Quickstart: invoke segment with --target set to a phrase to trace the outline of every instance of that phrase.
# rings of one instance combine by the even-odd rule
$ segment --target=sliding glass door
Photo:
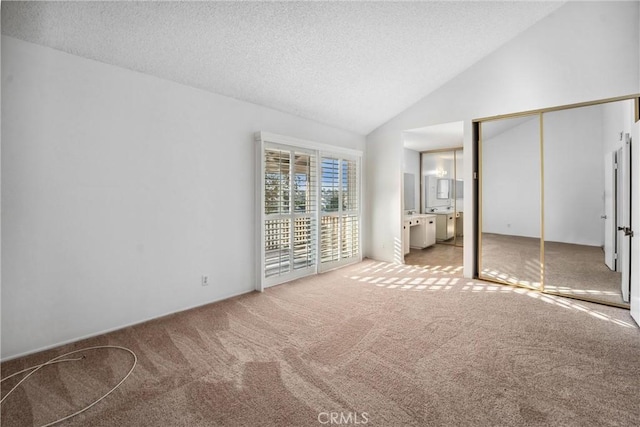
[[[257,201],[259,207],[258,220],[259,234],[258,257],[259,263],[258,290],[301,277],[338,267],[361,260],[360,228],[361,224],[360,191],[360,155],[326,150],[321,147],[314,149],[313,144],[275,135],[260,133],[256,136],[259,144],[257,160],[259,167]]]

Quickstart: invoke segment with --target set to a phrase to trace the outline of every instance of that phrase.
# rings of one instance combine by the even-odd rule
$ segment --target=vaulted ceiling
[[[448,2],[2,2],[2,33],[10,36],[102,62],[130,69],[311,119],[365,135],[398,114],[562,5],[565,2],[487,2],[457,1]]]

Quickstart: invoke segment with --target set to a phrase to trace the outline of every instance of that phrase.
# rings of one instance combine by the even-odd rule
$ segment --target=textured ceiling
[[[559,7],[564,2],[458,2],[99,2],[2,2],[2,33],[84,57],[138,71],[365,134],[392,118],[492,51]]]

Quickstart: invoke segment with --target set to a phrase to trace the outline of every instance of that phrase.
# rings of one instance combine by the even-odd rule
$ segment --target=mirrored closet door
[[[480,120],[477,126],[479,179],[478,246],[478,278],[535,289],[548,293],[623,307],[629,307],[630,239],[627,235],[630,219],[630,149],[633,142],[624,129],[629,129],[638,113],[634,97],[575,106]]]
[[[541,181],[539,115],[534,115],[487,122],[482,124],[481,155],[480,164],[482,193],[481,208],[481,232],[479,241],[482,255],[480,273],[482,277],[507,283],[536,289],[540,288],[541,274],[541,216],[540,201]]]
[[[617,304],[628,304],[628,277],[625,287],[622,282],[623,259],[628,257],[618,246],[629,240],[619,235],[616,228],[623,219],[616,216],[631,212],[629,202],[625,196],[624,189],[630,181],[630,174],[622,161],[622,153],[630,147],[623,132],[622,139],[611,122],[624,119],[624,110],[632,111],[633,101],[628,100],[616,103],[597,105],[551,112],[544,114],[544,207],[545,229],[544,240],[545,262],[545,290],[562,295],[584,297]]]

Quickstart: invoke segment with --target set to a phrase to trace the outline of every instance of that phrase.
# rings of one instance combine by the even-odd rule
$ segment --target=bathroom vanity
[[[436,244],[436,215],[428,214],[415,214],[411,215],[405,215],[403,225],[404,239],[404,254],[408,254],[411,248],[422,249],[430,246]]]
[[[454,237],[455,227],[456,213],[452,211],[446,212],[440,212],[436,214],[436,237],[438,241],[443,241],[448,240]]]

